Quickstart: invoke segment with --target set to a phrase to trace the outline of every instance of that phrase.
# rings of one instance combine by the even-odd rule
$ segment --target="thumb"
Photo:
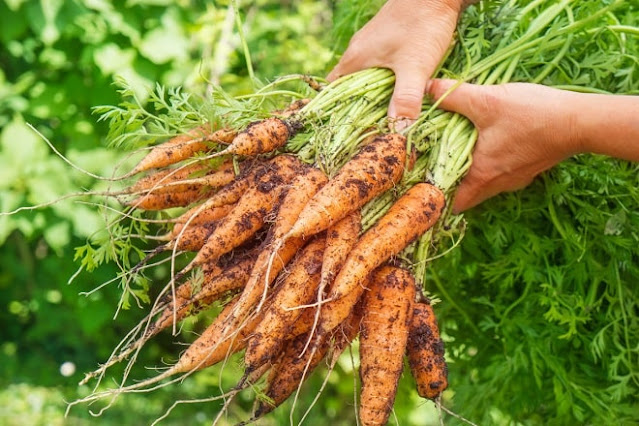
[[[415,119],[419,116],[421,109],[427,77],[424,73],[418,70],[408,69],[395,70],[396,79],[393,94],[389,105],[388,114],[389,118],[402,118]]]
[[[437,101],[441,100],[439,106],[443,109],[459,113],[471,119],[478,113],[477,109],[477,96],[483,96],[482,92],[483,86],[466,83],[461,83],[457,80],[445,79],[434,79],[429,81],[425,91]]]
[[[482,202],[478,195],[480,191],[479,185],[475,184],[471,179],[465,178],[461,182],[455,195],[453,206],[453,213],[458,214]]]
[[[345,64],[345,61],[343,57],[338,63],[330,72],[327,76],[326,79],[328,82],[332,82],[342,76],[354,71],[354,69],[352,70],[348,68]]]

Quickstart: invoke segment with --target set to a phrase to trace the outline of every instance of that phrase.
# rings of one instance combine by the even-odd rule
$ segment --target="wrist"
[[[639,102],[639,96],[614,95],[574,93],[574,98],[578,99],[573,112],[575,118],[574,145],[580,150],[577,152],[601,154],[617,158],[633,161],[639,161]]]
[[[583,132],[584,128],[582,112],[582,94],[568,91],[562,91],[563,96],[560,97],[561,109],[562,113],[557,121],[560,128],[556,130],[564,136],[560,139],[565,151],[566,156],[571,156],[589,151]]]

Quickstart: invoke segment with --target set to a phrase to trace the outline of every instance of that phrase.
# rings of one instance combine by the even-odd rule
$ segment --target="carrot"
[[[406,138],[398,134],[389,134],[376,137],[338,171],[337,175],[328,182],[309,202],[299,216],[298,220],[288,234],[286,238],[310,236],[327,229],[352,212],[358,210],[367,202],[391,187],[399,181],[403,174],[406,155]]]
[[[249,251],[246,255],[242,256],[234,263],[222,269],[215,262],[203,265],[203,281],[199,289],[194,288],[190,279],[175,289],[175,295],[168,293],[158,301],[156,311],[160,314],[139,339],[130,344],[117,355],[111,358],[97,370],[87,375],[81,383],[85,383],[91,378],[101,373],[111,366],[123,360],[157,334],[174,323],[182,320],[189,315],[194,314],[209,306],[227,294],[240,290],[248,280],[250,267],[253,260],[254,251]]]
[[[275,208],[283,189],[283,185],[293,180],[295,176],[300,170],[301,165],[298,160],[293,161],[291,156],[290,161],[283,160],[269,163],[272,167],[268,172],[257,176],[252,187],[246,191],[228,215],[219,221],[217,226],[204,245],[198,252],[194,259],[182,270],[180,274],[204,263],[218,258],[238,246],[250,237],[263,226],[267,214]]]
[[[233,320],[229,322],[229,331],[242,320],[246,311],[257,302],[259,311],[261,303],[268,291],[268,287],[280,271],[303,245],[304,241],[300,238],[293,238],[285,242],[280,238],[289,231],[303,207],[326,181],[325,175],[317,169],[305,167],[290,185],[282,197],[275,221],[269,232],[265,246],[265,250],[259,255],[237,308]],[[284,244],[274,244],[275,240]]]
[[[255,179],[259,176],[272,172],[273,168],[284,167],[296,168],[301,167],[302,163],[295,157],[288,155],[281,155],[275,157],[267,162],[257,161],[245,168],[241,172],[232,182],[222,188],[217,192],[213,194],[202,204],[192,209],[195,211],[205,211],[214,208],[236,203],[249,188],[255,185]]]
[[[213,222],[223,218],[233,209],[234,205],[227,205],[216,207],[200,209],[200,205],[193,207],[172,221],[176,224],[169,234],[165,236],[170,239],[174,239],[180,233],[183,228],[185,223],[188,221],[190,226],[200,225]]]
[[[191,226],[185,229],[181,226],[176,226],[171,232],[166,235],[166,238],[170,238],[170,241],[162,247],[162,250],[172,250],[199,251],[206,242],[208,238],[218,225],[219,221],[211,221]]]
[[[341,268],[346,258],[356,243],[361,231],[361,212],[357,210],[338,222],[327,230],[326,243],[326,248],[323,256],[320,281],[317,291],[317,306],[311,334],[312,336],[319,322],[323,306],[324,292],[332,283],[337,273]]]
[[[236,134],[233,130],[227,129],[220,129],[212,133],[209,124],[194,129],[183,135],[179,135],[162,144],[155,147],[136,165],[132,171],[126,175],[129,176],[151,169],[165,167],[191,157],[198,152],[206,151],[210,148],[212,143],[229,144]]]
[[[172,367],[173,374],[183,372],[198,370],[213,365],[222,360],[228,355],[236,352],[246,346],[246,338],[251,334],[254,327],[258,324],[261,319],[260,315],[252,316],[248,322],[241,328],[236,336],[225,336],[219,333],[228,315],[232,312],[233,308],[239,297],[239,296],[229,303],[214,321],[189,347],[182,355],[177,364]]]
[[[255,410],[253,418],[249,421],[253,421],[267,414],[280,405],[300,386],[302,380],[319,365],[331,348],[332,350],[329,365],[331,369],[341,353],[355,337],[359,330],[360,316],[354,314],[349,317],[335,334],[333,342],[326,336],[313,351],[305,351],[306,343],[311,337],[307,332],[291,338],[275,361],[267,379],[267,386],[264,393],[270,401],[260,401]]]
[[[241,326],[249,311],[253,308],[259,312],[267,294],[268,289],[280,272],[303,246],[305,242],[301,239],[291,239],[278,249],[274,257],[270,250],[264,250],[260,252],[250,273],[250,276],[240,297],[227,321],[224,334],[233,334],[237,328]],[[274,261],[269,264],[269,262],[273,257]]]
[[[151,251],[139,262],[131,268],[130,275],[135,274],[151,259],[160,253],[171,250],[196,252],[200,250],[206,242],[208,238],[218,225],[218,221],[211,221],[191,226],[183,230],[183,226],[179,225],[175,227],[172,231],[162,236],[156,237],[155,239],[168,242],[155,248]]]
[[[370,282],[371,291],[365,296],[363,303],[363,314],[360,337],[360,369],[361,389],[359,414],[362,425],[385,425],[388,419],[394,402],[398,383],[403,367],[403,356],[405,351],[415,294],[415,282],[410,273],[403,269],[389,266],[385,266],[373,272]]]
[[[413,309],[412,320],[410,326],[407,347],[407,353],[411,372],[416,381],[418,394],[424,398],[435,399],[446,389],[448,384],[447,375],[448,371],[444,357],[444,345],[440,337],[436,318],[430,304],[427,300],[425,303],[416,303]]]
[[[137,197],[129,201],[123,202],[124,205],[136,208],[142,210],[154,211],[158,210],[162,210],[175,207],[183,207],[206,198],[214,191],[208,190],[202,190],[205,188],[199,188],[197,189],[191,189],[181,192],[157,193],[151,193]]]
[[[187,349],[180,357],[177,363],[159,375],[120,389],[119,393],[140,389],[176,374],[197,371],[213,365],[221,361],[230,355],[244,348],[246,344],[246,339],[250,334],[255,326],[261,319],[261,315],[253,315],[236,334],[229,336],[221,333],[225,320],[229,315],[237,301],[238,296],[227,304],[217,317],[206,329]]]
[[[312,329],[315,317],[316,307],[311,306],[301,309],[301,313],[297,320],[293,324],[293,325],[288,334],[288,338],[291,339],[300,335],[308,332]]]
[[[235,171],[230,164],[222,169],[210,172],[202,176],[182,178],[184,179],[159,178],[158,182],[150,185],[147,183],[143,184],[148,188],[136,188],[135,193],[152,193],[156,194],[182,192],[197,189],[218,189],[228,184],[234,180],[235,176]]]
[[[268,309],[264,311],[264,318],[256,327],[248,343],[245,355],[245,370],[250,372],[275,356],[295,323],[302,313],[302,309],[292,309],[311,302],[314,298],[319,281],[322,262],[322,257],[327,241],[324,237],[315,239],[308,244],[290,264],[288,274],[278,286]]]
[[[365,282],[353,288],[350,292],[339,298],[334,298],[324,302],[321,309],[318,321],[317,330],[314,337],[313,348],[317,347],[323,339],[339,326],[352,313],[354,308],[361,298],[366,288],[367,283]]]
[[[252,421],[257,419],[272,411],[280,405],[299,387],[303,376],[314,369],[324,357],[330,346],[328,341],[324,340],[318,350],[314,352],[304,351],[305,344],[309,337],[308,334],[302,334],[287,343],[284,347],[284,351],[280,354],[272,368],[267,379],[266,388],[264,392],[269,401],[259,401],[253,415]]]
[[[157,303],[161,306],[172,306],[172,309],[164,310],[149,329],[147,333],[156,333],[176,321],[182,320],[188,312],[195,310],[199,311],[204,307],[208,306],[229,292],[234,292],[242,289],[248,280],[253,257],[247,255],[226,268],[221,268],[216,264],[203,264],[203,281],[199,289],[194,288],[190,279],[175,289],[175,301],[169,293]]]
[[[238,133],[229,146],[223,150],[212,155],[211,157],[230,154],[245,156],[254,156],[265,153],[271,152],[285,145],[288,140],[295,132],[294,126],[290,123],[279,118],[271,117],[266,119],[249,124],[242,132]]]
[[[328,297],[330,301],[321,309],[329,311],[330,315],[320,316],[318,334],[325,334],[339,325],[348,315],[365,290],[366,278],[373,270],[391,257],[397,254],[413,240],[430,228],[440,216],[445,204],[444,196],[439,189],[429,184],[421,183],[416,185],[404,194],[374,226],[364,233],[348,256],[330,289]]]
[[[362,236],[347,258],[336,279],[329,298],[337,299],[348,293],[363,282],[369,273],[391,257],[397,254],[415,239],[432,227],[439,217],[445,206],[444,194],[435,186],[425,183],[419,183],[410,189],[401,197],[397,201],[379,221]]]
[[[199,161],[194,163],[175,168],[158,170],[139,179],[135,183],[129,187],[128,191],[132,193],[151,189],[157,185],[163,185],[184,180],[189,179],[197,175],[201,175],[211,173],[221,172],[225,173],[229,171],[233,172],[233,167],[232,162],[226,161],[219,166],[215,171],[211,170],[211,163],[208,161]]]

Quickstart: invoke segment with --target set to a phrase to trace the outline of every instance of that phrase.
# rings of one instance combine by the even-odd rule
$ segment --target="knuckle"
[[[420,111],[423,97],[422,93],[414,91],[399,91],[393,95],[393,101],[397,108],[398,117],[399,116],[410,118],[416,118]]]
[[[479,94],[470,101],[473,103],[473,109],[481,111],[499,111],[502,103],[501,99],[502,99],[501,93],[504,89],[500,86],[491,86],[489,87],[484,87],[477,93]]]

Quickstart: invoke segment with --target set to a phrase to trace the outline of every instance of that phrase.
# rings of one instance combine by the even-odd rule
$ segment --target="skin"
[[[327,77],[329,81],[365,68],[380,67],[392,69],[396,76],[395,88],[389,107],[389,117],[399,119],[414,119],[418,117],[426,84],[450,45],[462,5],[461,0],[389,0],[371,20],[354,35],[340,61]],[[407,126],[409,122],[398,123],[397,129]]]
[[[639,96],[584,94],[558,90],[534,84],[511,83],[494,86],[461,85],[445,98],[440,107],[466,115],[480,131],[471,168],[460,184],[453,208],[455,212],[464,211],[501,192],[520,189],[529,184],[536,175],[577,153],[596,153],[633,161],[639,160]],[[386,67],[396,73],[396,86],[389,108],[389,117],[398,120],[396,131],[410,124],[410,120],[418,116],[423,95],[427,93],[437,99],[456,82],[445,80],[429,80],[451,41],[454,29],[461,10],[470,3],[457,0],[390,0],[352,39],[340,61],[328,76],[329,80],[370,67]]]
[[[560,90],[539,85],[523,83],[510,83],[504,85],[486,86],[462,84],[441,102],[442,108],[457,112],[468,117],[478,129],[479,137],[475,148],[472,167],[460,185],[454,204],[454,210],[458,212],[468,209],[501,192],[517,190],[527,186],[537,175],[569,157],[579,153],[596,153],[633,161],[639,161],[639,96],[586,94]],[[449,80],[433,80],[427,90],[436,99],[457,82]]]

